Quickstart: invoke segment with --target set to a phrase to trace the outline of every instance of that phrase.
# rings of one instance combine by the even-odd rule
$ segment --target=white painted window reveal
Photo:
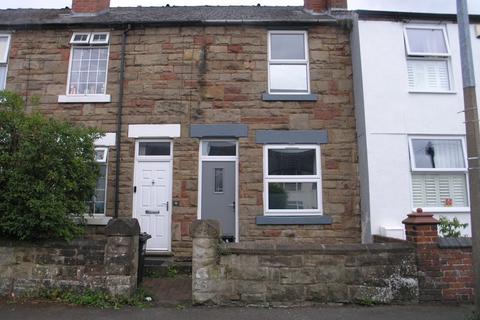
[[[320,165],[320,146],[316,145],[266,145],[264,148],[264,203],[266,215],[291,215],[322,214],[321,174]]]
[[[95,160],[99,166],[100,175],[98,177],[94,195],[91,200],[87,202],[89,210],[88,211],[89,214],[95,216],[102,215],[103,217],[106,213],[106,199],[107,189],[108,157],[108,148],[104,147],[95,148]]]

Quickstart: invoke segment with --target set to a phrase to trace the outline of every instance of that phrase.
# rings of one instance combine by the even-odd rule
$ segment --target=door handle
[[[236,205],[235,201],[230,204],[228,206],[233,208],[234,211],[236,207]]]
[[[155,211],[147,210],[146,209],[145,214],[158,214],[161,212],[159,211]]]
[[[168,201],[165,203],[166,209],[167,212],[169,209],[169,203]]]

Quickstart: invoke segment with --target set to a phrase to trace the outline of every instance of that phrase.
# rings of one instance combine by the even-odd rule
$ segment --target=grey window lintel
[[[305,216],[256,216],[256,224],[259,225],[328,225],[333,223],[332,218],[327,215]]]
[[[324,144],[328,143],[328,134],[327,130],[256,130],[256,143],[261,144]]]
[[[194,138],[222,138],[228,137],[233,138],[248,137],[248,126],[244,124],[192,124],[190,128],[190,136]]]

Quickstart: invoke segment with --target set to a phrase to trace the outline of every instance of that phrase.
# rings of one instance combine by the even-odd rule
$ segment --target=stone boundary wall
[[[193,276],[193,304],[233,305],[260,305],[264,306],[299,305],[314,303],[351,303],[355,302],[366,303],[414,302],[418,301],[418,286],[414,247],[408,243],[397,243],[333,245],[269,244],[241,243],[223,245],[219,244],[219,223],[211,220],[197,220],[192,226],[193,250],[192,268]]]
[[[105,230],[105,237],[101,239],[81,239],[68,242],[64,241],[57,241],[33,242],[0,240],[0,296],[15,294],[19,295],[34,292],[40,290],[58,288],[68,290],[82,291],[86,289],[101,290],[117,296],[129,296],[135,291],[137,284],[138,252],[138,237],[140,229],[136,219],[122,219],[111,219]]]

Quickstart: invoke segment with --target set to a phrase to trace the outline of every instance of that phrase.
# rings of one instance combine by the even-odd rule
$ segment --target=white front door
[[[171,194],[171,161],[158,161],[151,159],[143,161],[137,159],[135,166],[134,203],[134,217],[138,219],[142,232],[146,232],[153,237],[147,241],[147,250],[152,251],[170,251],[171,241],[171,206],[170,202]]]

